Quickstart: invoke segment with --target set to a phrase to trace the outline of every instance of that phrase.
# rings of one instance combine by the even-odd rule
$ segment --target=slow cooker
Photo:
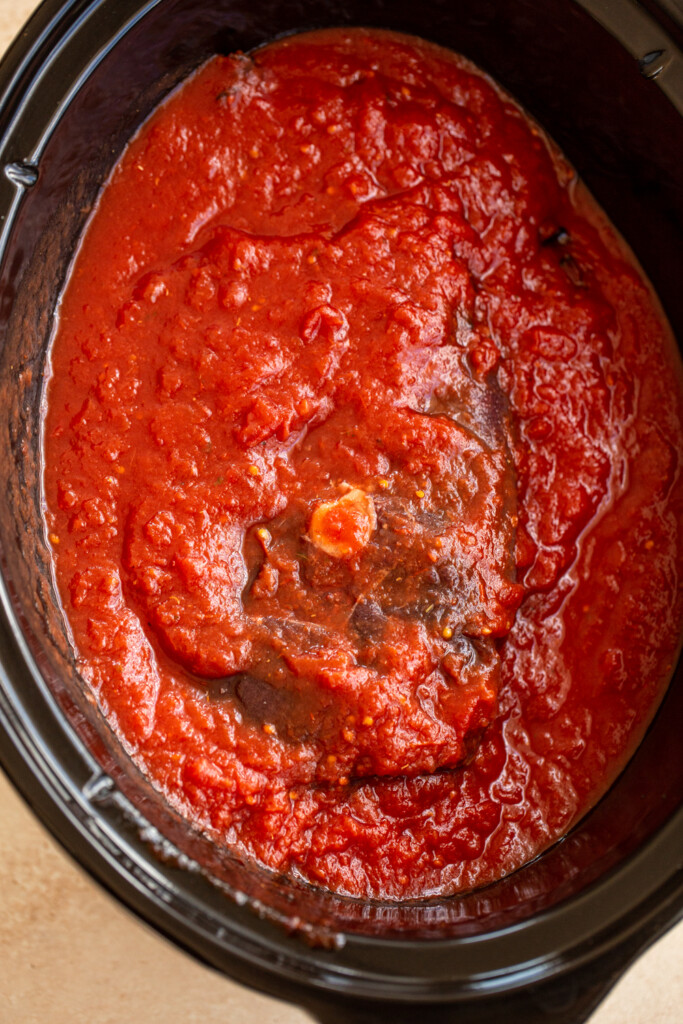
[[[230,976],[263,991],[297,1002],[323,1022],[409,1020],[421,1013],[430,1021],[580,1022],[586,1018],[631,960],[683,915],[683,671],[679,665],[661,709],[634,758],[604,799],[571,833],[533,862],[491,887],[459,897],[399,904],[346,900],[271,874],[220,849],[180,819],[136,770],[78,678],[55,588],[42,520],[40,427],[47,351],[69,262],[99,189],[133,131],[167,92],[211,54],[250,49],[284,33],[333,25],[381,26],[422,36],[469,56],[513,94],[554,137],[636,253],[679,336],[683,337],[683,180],[681,116],[683,112],[683,12],[675,0],[426,0],[419,5],[381,0],[300,0],[288,4],[267,0],[45,0],[0,65],[0,331],[0,463],[5,469],[0,504],[0,762],[39,817],[71,854],[119,899],[178,944]]]

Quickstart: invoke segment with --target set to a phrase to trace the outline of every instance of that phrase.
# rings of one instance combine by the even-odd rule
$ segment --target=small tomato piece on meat
[[[309,540],[318,548],[335,558],[349,558],[356,554],[366,546],[377,526],[377,522],[374,504],[372,498],[360,489],[356,488],[350,490],[339,499],[319,504],[311,516],[308,534]]]

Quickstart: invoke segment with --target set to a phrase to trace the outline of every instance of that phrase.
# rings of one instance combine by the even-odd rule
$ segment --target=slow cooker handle
[[[584,1024],[636,957],[652,941],[651,937],[636,950],[628,949],[626,961],[614,962],[614,955],[586,965],[580,969],[531,988],[493,997],[444,1005],[436,1003],[371,1004],[366,1002],[345,1001],[323,1006],[307,1007],[319,1024],[425,1024],[539,1024]]]
[[[510,1024],[584,1024],[618,978],[621,972],[617,972],[615,977],[591,986],[586,991],[567,983],[537,1000],[527,994],[516,1000],[510,997],[482,1003],[449,1005],[429,1004],[404,1004],[400,1006],[370,1007],[366,1005],[339,1005],[314,1012],[314,1019],[321,1024],[410,1024]]]

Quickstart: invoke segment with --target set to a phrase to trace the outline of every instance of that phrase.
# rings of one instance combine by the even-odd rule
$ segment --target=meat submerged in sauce
[[[252,288],[269,297],[269,319],[298,342],[277,348],[277,367],[236,421],[235,452],[258,450],[258,461],[246,467],[259,485],[259,503],[276,515],[256,518],[254,508],[207,495],[204,486],[190,487],[180,502],[152,508],[147,498],[130,510],[123,556],[130,584],[166,651],[196,677],[222,679],[224,700],[233,700],[252,724],[270,729],[289,744],[307,744],[290,781],[346,782],[362,776],[409,776],[454,766],[468,757],[496,712],[501,661],[494,641],[509,632],[521,594],[514,563],[516,504],[508,412],[494,375],[477,373],[460,349],[450,302],[414,301],[424,267],[419,261],[398,259],[367,288],[362,306],[328,284],[313,285],[307,262],[294,295],[308,292],[310,309],[303,314],[289,292],[279,297],[273,285],[284,265],[299,265],[310,241],[248,240]],[[246,241],[242,234],[220,227],[200,249],[154,280],[157,311],[186,293],[198,271],[210,295],[195,306],[193,331],[204,333],[234,327],[238,318],[219,301],[219,289],[233,277]],[[379,201],[339,237],[332,235],[316,258],[316,277],[332,282],[338,260],[355,264],[369,237],[393,228],[396,206]],[[369,349],[366,320],[373,301],[395,318],[404,308],[406,348],[400,355],[393,402],[386,394],[382,345],[372,345],[380,377],[357,373]],[[272,353],[271,335],[250,334],[247,359],[262,375]],[[241,371],[246,353],[230,348],[230,335],[220,355],[225,380]],[[411,237],[434,238],[433,216],[420,204],[412,223]],[[461,287],[454,257],[439,235],[433,250]],[[306,379],[311,398],[294,413],[291,404]],[[406,345],[419,343],[428,330],[417,365]],[[386,356],[396,359],[396,340],[388,334]],[[151,287],[146,277],[134,291]]]

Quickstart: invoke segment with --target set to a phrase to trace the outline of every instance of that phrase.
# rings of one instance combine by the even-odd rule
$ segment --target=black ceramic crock
[[[683,19],[676,0],[639,4],[624,0],[305,0],[45,0],[0,65],[0,626],[0,761],[24,797],[63,845],[117,897],[181,946],[243,983],[296,1002],[324,1021],[436,1021],[576,1024],[584,1020],[627,965],[683,913],[683,672],[680,665],[661,709],[632,762],[602,802],[571,834],[531,864],[496,885],[464,897],[403,905],[347,901],[274,876],[225,854],[178,819],[135,770],[77,679],[54,586],[41,518],[40,425],[46,351],[70,258],[98,190],[132,132],[167,91],[212,53],[249,49],[283,33],[331,25],[383,26],[420,35],[467,55],[501,82],[554,136],[639,257],[679,337],[683,337],[683,60],[680,53]]]

